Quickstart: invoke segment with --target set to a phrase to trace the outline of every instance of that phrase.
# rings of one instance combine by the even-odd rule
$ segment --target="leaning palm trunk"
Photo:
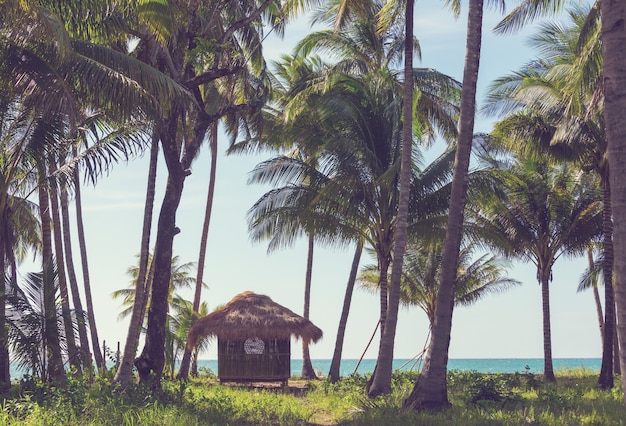
[[[613,245],[612,238],[613,230],[610,193],[610,184],[606,176],[602,176],[603,198],[603,250],[604,254],[603,271],[605,287],[605,314],[603,332],[603,348],[601,369],[598,381],[598,386],[602,389],[611,389],[614,385],[614,380],[613,375],[614,371],[613,364],[615,328],[615,304],[612,274],[613,268]]]
[[[80,361],[83,367],[88,373],[89,377],[93,377],[93,364],[89,348],[89,343],[85,318],[85,313],[83,309],[78,287],[77,279],[73,261],[73,256],[71,244],[68,198],[67,189],[61,188],[61,212],[63,228],[62,229],[67,270],[67,276],[71,291],[73,304],[75,312],[80,345]]]
[[[187,147],[182,159],[179,158],[177,135],[179,116],[174,112],[172,117],[166,120],[162,127],[160,138],[168,167],[168,178],[157,227],[157,234],[153,258],[154,276],[151,285],[150,301],[145,344],[141,354],[135,361],[141,383],[151,382],[151,386],[156,389],[160,388],[165,362],[164,356],[170,280],[171,276],[171,264],[174,236],[181,231],[176,225],[176,214],[181,200],[186,176],[192,161],[199,149],[210,123],[209,119],[202,120],[198,119],[193,129],[194,139]]]
[[[314,249],[314,238],[313,233],[309,233],[308,244],[308,250],[305,282],[304,303],[304,308],[303,317],[307,320],[309,320],[310,314],[310,299],[312,276],[313,259]],[[312,365],[309,350],[309,343],[307,339],[302,339],[303,362],[302,367],[302,378],[307,379],[316,379],[317,377]]]
[[[132,375],[133,363],[137,350],[141,327],[145,314],[145,306],[144,302],[147,284],[146,279],[148,264],[151,227],[155,193],[159,146],[157,137],[153,137],[150,154],[150,158],[148,179],[144,209],[144,216],[140,254],[140,262],[136,285],[135,286],[135,295],[129,328],[122,356],[118,370],[113,381],[126,386],[132,382]]]
[[[6,327],[0,327],[0,393],[3,393],[11,388],[10,369],[10,362],[8,346],[8,335]],[[5,272],[5,248],[3,243],[6,242],[3,238],[0,242],[0,272],[1,284],[5,289],[7,285],[5,282],[6,277]],[[6,316],[6,300],[4,292],[1,298],[0,296],[0,320],[4,325]],[[7,237],[4,234],[3,237]]]
[[[441,281],[437,298],[436,317],[429,346],[425,358],[422,370],[409,397],[404,402],[404,406],[419,410],[426,409],[438,410],[450,405],[447,395],[447,384],[446,380],[449,344],[451,331],[454,300],[454,285],[462,235],[468,183],[468,174],[474,126],[476,89],[478,75],[482,37],[483,0],[469,0],[467,45],[464,69],[459,133],[451,186],[450,205],[442,261]]]
[[[626,118],[623,113],[626,109],[626,53],[626,3],[622,0],[602,0],[601,5],[602,28],[603,77],[604,97],[604,111],[606,131],[608,143],[608,157],[610,173],[611,197],[613,217],[613,236],[615,257],[614,261],[616,314],[617,319],[618,339],[622,349],[626,346],[626,178],[626,137]],[[620,355],[620,366],[622,372],[626,371],[626,350],[621,350]],[[622,374],[623,388],[626,389],[626,374]]]
[[[218,123],[214,122],[211,126],[210,137],[210,142],[211,160],[209,181],[207,199],[206,203],[203,227],[201,237],[198,265],[195,289],[193,303],[193,312],[198,313],[200,306],[204,267],[205,266],[207,242],[214,197],[216,175],[217,155],[217,145],[218,139],[217,137]],[[192,351],[186,344],[178,374],[178,379],[187,379],[189,372],[189,367]]]
[[[409,205],[410,183],[412,172],[412,148],[413,132],[412,125],[413,113],[412,109],[413,89],[413,48],[414,0],[406,0],[405,21],[405,28],[403,100],[403,118],[401,163],[399,181],[398,211],[393,253],[391,280],[389,291],[389,299],[386,318],[384,324],[381,321],[381,338],[376,366],[371,384],[368,391],[369,396],[391,393],[391,381],[394,345],[400,296],[400,284],[401,280],[404,254],[407,242],[408,210]]]
[[[54,264],[52,246],[51,223],[49,208],[49,200],[45,177],[46,177],[45,169],[41,163],[38,166],[39,180],[38,195],[41,220],[42,234],[43,286],[44,312],[44,346],[46,354],[45,358],[47,367],[44,374],[42,374],[42,379],[46,381],[55,381],[62,384],[65,383],[65,378],[59,334],[57,324],[57,317],[55,301],[56,289],[54,284],[53,267]]]
[[[328,375],[331,382],[337,382],[340,378],[340,367],[342,355],[342,351],[345,333],[351,302],[354,287],[358,271],[358,267],[362,252],[363,245],[361,241],[359,241],[356,248],[347,285],[340,319],[338,329],[334,351]]]
[[[56,256],[56,262],[61,298],[62,314],[65,333],[68,356],[70,365],[74,368],[79,375],[82,375],[81,357],[76,346],[76,344],[70,305],[65,268],[62,230],[57,185],[55,181],[50,181],[49,191],[50,203],[50,209],[52,214],[53,226],[53,239]],[[54,172],[54,165],[51,158],[49,166],[51,174]]]
[[[86,315],[88,319],[94,358],[99,372],[102,373],[106,370],[106,367],[100,346],[96,324],[91,289],[86,245],[82,212],[82,202],[80,188],[80,182],[78,170],[74,171],[76,221],[77,223],[77,233],[80,251],[83,276],[83,281],[87,310]]]

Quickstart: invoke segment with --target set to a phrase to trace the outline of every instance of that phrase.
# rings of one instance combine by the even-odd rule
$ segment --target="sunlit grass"
[[[422,413],[402,409],[402,402],[411,390],[417,374],[403,372],[394,374],[391,394],[372,399],[366,396],[365,385],[369,376],[358,375],[334,383],[324,380],[300,382],[286,390],[221,385],[211,378],[194,379],[189,382],[165,382],[162,394],[154,395],[147,387],[135,386],[122,392],[103,379],[90,386],[78,380],[71,379],[66,390],[50,388],[34,381],[27,381],[12,390],[12,397],[3,400],[0,418],[1,425],[212,425],[408,425],[547,425],[626,425],[626,411],[619,379],[611,392],[596,389],[597,373],[590,370],[576,369],[557,372],[557,384],[544,384],[539,376],[528,373],[516,374],[483,374],[474,372],[452,371],[449,375],[449,393],[451,408],[440,413]]]

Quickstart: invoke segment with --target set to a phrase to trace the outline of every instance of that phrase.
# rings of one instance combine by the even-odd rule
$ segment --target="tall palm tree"
[[[88,104],[94,109],[119,119],[138,116],[144,113],[157,111],[167,97],[184,97],[186,92],[165,75],[125,54],[121,54],[103,46],[91,43],[90,37],[104,37],[110,26],[95,26],[93,20],[109,16],[112,10],[104,10],[100,13],[94,9],[98,6],[109,7],[104,4],[90,4],[90,14],[73,2],[70,8],[66,3],[46,2],[33,8],[30,3],[9,1],[2,4],[4,17],[11,18],[3,20],[0,35],[3,41],[3,63],[15,81],[20,82],[22,90],[28,90],[31,107],[62,114],[56,124],[58,128],[68,130],[67,135],[71,135],[77,129],[81,110]],[[79,154],[71,163],[74,167],[64,168],[68,176],[77,165],[84,165],[95,179],[104,166],[117,159],[120,152],[127,158],[128,148],[122,144],[111,146],[97,144],[104,155],[101,160],[88,161],[93,150],[89,149]],[[52,147],[61,138],[51,141],[48,146]],[[112,90],[101,90],[104,86]]]
[[[596,1],[595,6],[601,13],[602,55],[604,59],[602,74],[602,89],[604,96],[604,119],[608,145],[607,155],[611,176],[610,182],[613,217],[613,234],[615,258],[614,271],[616,278],[614,279],[617,326],[620,343],[626,341],[626,261],[623,255],[626,251],[624,239],[626,235],[626,185],[620,177],[626,172],[626,167],[621,160],[626,152],[626,143],[621,136],[625,133],[626,123],[621,113],[626,105],[626,90],[623,85],[614,82],[625,81],[626,72],[621,65],[626,59],[626,31],[622,24],[626,18],[626,5],[618,1]],[[516,30],[542,13],[559,10],[565,2],[550,0],[540,1],[524,0],[515,11],[517,15],[507,21],[514,23],[509,25],[505,22],[499,26],[505,31]],[[620,351],[620,371],[626,371],[626,351]],[[626,375],[622,375],[624,386],[626,386]]]
[[[626,28],[624,24],[626,20],[626,4],[621,1],[601,1],[602,29],[602,49],[604,60],[603,66],[604,94],[604,115],[608,145],[608,159],[611,176],[610,184],[614,223],[613,230],[615,257],[614,269],[615,273],[615,294],[617,313],[618,335],[620,343],[626,342],[626,183],[623,178],[626,171],[626,166],[623,161],[626,154],[626,141],[623,136],[626,132],[626,120],[623,113],[626,107],[626,87],[618,82],[626,81],[626,70],[623,66],[626,61]],[[621,350],[620,357],[623,384],[626,388],[626,350]]]
[[[454,282],[456,270],[453,266],[457,263],[462,237],[468,182],[467,178],[471,153],[475,113],[476,93],[482,37],[483,0],[470,0],[468,8],[467,45],[462,86],[459,131],[450,198],[450,204],[442,262],[444,266],[439,291],[435,325],[425,359],[423,368],[411,394],[404,402],[403,406],[418,409],[439,409],[449,406],[446,378],[449,345],[452,322],[452,312],[454,292]],[[457,7],[458,14],[458,2],[453,2]]]
[[[411,180],[413,137],[413,44],[414,0],[406,0],[405,14],[405,39],[403,87],[402,142],[398,192],[398,213],[396,229],[393,245],[393,257],[389,298],[389,307],[385,327],[381,329],[381,336],[376,368],[374,372],[368,394],[372,396],[391,392],[391,380],[393,356],[397,319],[400,297],[401,278],[404,254],[408,238],[407,230],[409,218],[409,204]]]
[[[215,188],[218,147],[218,123],[216,122],[211,125],[209,136],[209,142],[211,155],[210,172],[207,197],[205,208],[205,212],[201,236],[196,281],[196,287],[194,292],[193,305],[192,307],[194,312],[198,312],[200,308],[201,298],[201,293],[206,257],[206,252],[208,240],[208,234],[213,206]],[[186,379],[188,375],[192,355],[192,350],[185,345],[183,351],[184,351],[178,374],[178,378]]]
[[[423,70],[413,68],[413,53],[419,54],[419,46],[413,43],[412,26],[413,11],[405,13],[405,28],[401,20],[389,19],[390,16],[397,16],[399,11],[397,3],[383,7],[379,2],[336,2],[342,4],[334,9],[338,14],[336,23],[342,28],[340,32],[323,32],[309,36],[300,45],[304,52],[314,47],[339,56],[340,60],[335,67],[354,73],[388,72],[404,58],[404,92],[400,97],[403,105],[413,105],[413,91],[423,90],[417,97],[417,109],[407,108],[403,109],[402,127],[398,127],[396,136],[404,141],[403,146],[396,147],[402,154],[397,165],[401,171],[397,180],[399,191],[397,209],[399,215],[394,222],[393,231],[388,227],[382,227],[393,232],[382,246],[389,253],[381,267],[381,280],[386,283],[387,267],[392,255],[400,260],[404,249],[406,236],[404,230],[408,216],[409,187],[413,157],[412,148],[414,135],[421,134],[422,140],[427,140],[432,134],[431,121],[436,115],[423,114],[428,108],[426,104],[443,106],[429,95],[442,95],[419,86],[426,76]],[[398,296],[392,283],[389,293],[385,283],[381,288],[381,345],[379,349],[379,363],[383,368],[375,371],[370,389],[371,394],[390,392],[391,374],[391,365],[397,316]],[[454,84],[444,83],[441,75],[436,77],[447,90],[453,89]],[[390,314],[392,318],[390,332],[385,336],[386,323]],[[410,125],[415,119],[420,121],[419,129],[414,131]],[[444,126],[444,134],[448,137],[456,131],[450,131],[450,126]],[[447,119],[451,117],[448,112],[440,114],[439,118]],[[407,2],[407,7],[412,7],[412,2]],[[350,14],[351,19],[343,19]],[[398,98],[395,105],[400,105]],[[401,260],[395,266],[400,266]]]
[[[124,348],[114,382],[126,385],[132,382],[133,364],[137,350],[149,293],[148,267],[150,260],[150,255],[149,251],[153,209],[156,189],[156,181],[159,149],[158,140],[153,136],[150,152],[150,157],[148,175],[148,180],[145,199],[141,242],[140,247],[139,267],[136,278],[135,286],[134,303],[129,323],[129,327]]]
[[[606,139],[602,114],[601,77],[602,58],[600,48],[599,19],[594,10],[574,6],[568,11],[569,20],[566,24],[549,22],[541,26],[537,34],[531,38],[532,43],[541,54],[539,58],[528,65],[522,70],[498,80],[492,87],[488,110],[513,110],[509,116],[496,125],[494,134],[502,136],[497,139],[517,152],[542,153],[558,161],[574,161],[586,170],[592,171],[598,174],[603,192],[603,229],[604,273],[611,284],[613,256],[612,217]],[[605,289],[605,304],[608,308],[604,322],[608,333],[603,336],[603,359],[598,385],[606,389],[613,387],[613,353],[619,349],[613,341],[615,322],[613,286],[609,284]]]
[[[362,253],[363,245],[362,241],[357,241],[357,242],[344,297],[344,300],[337,332],[335,345],[331,362],[328,374],[328,378],[333,382],[340,380],[340,369],[346,326],[351,304],[352,296],[357,277],[359,265]]]
[[[505,178],[505,187],[506,197],[496,198],[485,207],[484,227],[497,235],[501,235],[509,246],[508,255],[531,261],[537,267],[537,279],[541,287],[542,295],[544,358],[544,376],[547,381],[555,381],[552,359],[549,290],[549,285],[552,280],[552,270],[555,263],[561,255],[580,255],[585,251],[589,243],[602,233],[602,210],[601,195],[595,181],[565,165],[552,166],[541,160],[520,160],[513,165],[511,175]]]
[[[376,23],[371,28],[380,28],[383,32],[390,28],[390,24],[395,21],[399,13],[404,12],[404,78],[402,99],[405,106],[403,110],[402,144],[401,148],[402,152],[398,185],[399,194],[398,201],[398,218],[393,241],[394,247],[393,253],[396,278],[392,278],[388,299],[386,289],[381,286],[381,338],[377,366],[374,372],[369,391],[370,396],[390,392],[393,354],[399,299],[400,276],[403,256],[407,239],[408,212],[412,162],[413,132],[412,126],[413,108],[407,107],[413,104],[413,55],[414,51],[413,20],[414,0],[407,0],[403,12],[399,8],[399,2],[388,2],[386,8],[381,8],[381,4],[377,2],[341,0],[333,3],[330,9],[336,12],[335,29],[343,28],[355,22],[362,21]],[[378,59],[382,56],[371,56]],[[373,19],[375,16],[382,19]]]
[[[258,78],[251,85],[253,75],[258,76],[262,71],[261,41],[260,26],[251,25],[266,19],[271,20],[283,11],[282,4],[273,0],[263,2],[250,0],[242,2],[212,2],[210,7],[199,7],[199,2],[189,3],[185,9],[169,8],[167,32],[155,32],[156,27],[143,26],[139,21],[131,25],[133,34],[139,38],[138,51],[156,51],[166,59],[155,64],[194,94],[195,105],[183,108],[174,105],[166,109],[158,121],[159,138],[168,169],[168,180],[158,221],[155,248],[155,268],[150,309],[148,315],[148,326],[144,349],[135,362],[142,382],[151,381],[154,387],[159,388],[164,364],[164,351],[167,314],[167,298],[170,279],[169,265],[172,255],[173,238],[180,230],[176,225],[176,214],[182,195],[185,178],[190,174],[190,167],[206,137],[210,124],[230,114],[236,122],[243,125],[249,112],[258,110],[264,96]],[[237,99],[230,98],[215,109],[210,105],[211,98],[203,98],[203,86],[221,78],[231,83],[231,87],[246,86],[245,95]],[[183,132],[183,127],[188,120],[195,124]],[[220,34],[213,34],[214,29],[220,30]],[[189,52],[194,59],[189,63]],[[205,21],[215,25],[203,25]]]

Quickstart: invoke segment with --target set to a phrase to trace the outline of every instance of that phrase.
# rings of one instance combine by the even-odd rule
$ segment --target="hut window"
[[[246,354],[263,354],[265,350],[265,345],[264,341],[258,338],[254,338],[248,339],[244,342],[244,349]]]

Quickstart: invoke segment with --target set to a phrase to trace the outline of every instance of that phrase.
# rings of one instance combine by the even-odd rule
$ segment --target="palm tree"
[[[614,225],[613,230],[615,258],[614,268],[615,272],[615,295],[617,312],[618,338],[619,342],[626,342],[626,183],[623,178],[626,171],[626,165],[622,162],[626,154],[626,141],[623,136],[626,132],[626,120],[623,115],[626,105],[626,86],[617,82],[626,81],[626,70],[623,66],[626,61],[626,29],[623,24],[626,20],[626,3],[617,1],[601,1],[602,29],[602,51],[604,59],[603,67],[604,93],[604,117],[608,146],[608,160],[611,173],[611,199],[613,210]],[[624,388],[626,385],[626,350],[621,350],[620,355],[620,362]]]
[[[28,139],[28,130],[31,122],[19,107],[19,103],[9,101],[10,97],[8,90],[0,89],[3,101],[0,105],[0,219],[0,270],[3,286],[6,280],[13,282],[17,282],[17,264],[23,257],[26,251],[32,249],[37,250],[40,246],[40,228],[37,219],[37,209],[35,204],[27,198],[36,185],[35,177],[28,163],[28,157],[24,152],[25,143]],[[10,377],[8,343],[8,337],[3,327],[0,331],[0,387],[3,392],[10,387]],[[0,323],[4,324],[5,314],[5,301],[2,297],[0,304]]]
[[[444,266],[439,291],[435,325],[427,352],[423,368],[411,394],[404,402],[403,406],[418,409],[439,409],[449,406],[446,378],[449,345],[452,322],[452,312],[454,293],[454,285],[456,270],[453,266],[457,263],[462,237],[468,182],[467,178],[471,153],[475,113],[476,93],[482,37],[483,0],[470,0],[468,10],[467,45],[462,86],[461,103],[461,111],[456,156],[454,166],[450,202],[442,262]],[[452,4],[458,6],[458,1]]]
[[[262,88],[257,77],[252,87],[252,76],[262,73],[261,36],[257,26],[251,25],[265,19],[274,19],[274,12],[282,13],[282,4],[273,0],[261,2],[252,0],[243,2],[214,2],[213,7],[199,7],[197,2],[184,9],[170,9],[166,18],[168,32],[154,32],[155,27],[142,26],[139,22],[133,23],[131,32],[139,38],[138,51],[157,51],[166,59],[155,64],[171,75],[194,95],[195,105],[182,108],[175,105],[168,107],[158,121],[159,138],[168,169],[168,180],[158,221],[155,248],[155,268],[145,345],[135,364],[138,368],[142,383],[150,380],[155,388],[159,387],[164,364],[165,331],[167,316],[167,298],[170,279],[169,265],[172,255],[173,238],[180,230],[176,225],[176,213],[182,196],[184,181],[212,123],[228,115],[243,126],[248,112],[257,110],[263,101]],[[214,109],[207,98],[202,95],[205,86],[221,77],[233,88],[237,86],[246,87],[244,96],[238,99],[229,98],[227,102]],[[184,123],[190,121],[195,124],[192,128],[183,130]],[[204,20],[215,25],[203,25]],[[217,29],[220,34],[214,34],[212,29]],[[194,60],[189,62],[190,53]],[[181,19],[168,19],[177,16]]]
[[[400,304],[407,306],[416,306],[423,310],[428,317],[431,331],[434,324],[438,290],[442,268],[442,243],[410,242],[405,255],[401,291]],[[470,245],[460,250],[455,287],[454,305],[468,306],[488,295],[502,292],[521,282],[503,276],[507,263],[494,256],[489,257],[485,254],[474,259],[474,248]],[[375,266],[371,265],[363,269],[359,277],[359,281],[365,289],[376,292],[378,284],[378,272]]]
[[[541,153],[560,161],[574,161],[584,169],[598,174],[603,192],[603,230],[604,272],[611,284],[613,256],[612,217],[609,181],[610,177],[606,152],[607,146],[604,128],[600,87],[602,60],[600,49],[599,18],[592,10],[576,7],[569,11],[570,22],[566,25],[550,22],[542,25],[539,32],[530,39],[542,56],[514,74],[500,79],[492,86],[488,110],[513,110],[509,116],[496,125],[495,133],[502,143],[518,152]],[[601,388],[607,389],[613,387],[613,353],[619,349],[613,342],[615,323],[613,286],[607,285],[605,293],[606,317],[604,321],[607,331],[603,338],[603,359],[599,382]]]
[[[61,115],[56,123],[59,130],[65,129],[71,137],[79,124],[83,105],[89,104],[100,112],[106,111],[108,117],[127,118],[158,110],[167,97],[184,98],[186,92],[165,75],[125,54],[121,54],[100,45],[96,45],[80,37],[93,37],[98,27],[98,37],[104,37],[111,27],[94,25],[93,20],[108,16],[110,10],[99,13],[94,8],[98,5],[90,4],[90,14],[85,14],[85,8],[75,7],[76,1],[67,9],[68,4],[55,2],[34,8],[23,2],[3,2],[4,16],[14,18],[2,20],[3,63],[9,75],[22,84],[21,90],[28,89],[30,106],[45,111],[54,111]],[[129,153],[128,147],[122,144],[112,147],[97,143],[103,153],[102,160],[88,161],[94,150],[86,150],[73,159],[70,167],[63,166],[64,173],[69,176],[76,165],[85,165],[94,179],[99,175],[98,171],[120,157],[119,153],[126,157]],[[62,22],[58,16],[62,16],[68,21]],[[51,139],[49,146],[53,146],[56,141]],[[85,103],[76,103],[75,99],[80,99]],[[104,86],[112,90],[101,90]],[[28,29],[28,35],[21,30]],[[98,4],[106,8],[106,4]]]
[[[311,35],[300,45],[305,53],[312,45],[340,56],[340,61],[334,67],[356,73],[386,73],[405,56],[403,105],[413,105],[413,91],[422,89],[417,99],[416,117],[411,107],[403,109],[402,128],[398,127],[396,137],[401,137],[405,144],[396,147],[403,155],[397,165],[401,170],[398,176],[399,193],[397,206],[398,216],[393,228],[383,227],[393,233],[393,238],[386,239],[382,246],[390,255],[383,257],[381,281],[386,282],[387,271],[385,265],[389,265],[391,253],[398,260],[402,258],[406,238],[404,230],[408,216],[409,188],[413,156],[412,147],[414,134],[419,134],[426,141],[432,134],[430,126],[435,115],[423,114],[429,109],[426,105],[431,102],[431,106],[442,106],[442,92],[430,91],[421,85],[425,80],[427,70],[413,69],[413,53],[419,53],[419,46],[413,44],[412,25],[413,12],[406,12],[405,33],[411,35],[406,37],[402,34],[402,20],[388,18],[399,11],[393,7],[383,8],[379,2],[338,2],[343,5],[336,8],[338,14],[336,23],[341,27],[341,32],[328,32]],[[393,284],[388,292],[385,283],[381,288],[381,343],[378,362],[383,368],[375,371],[370,389],[371,395],[390,391],[391,375],[391,365],[397,316],[398,296]],[[444,82],[445,76],[430,74],[449,90],[453,90],[454,84]],[[385,328],[390,314],[392,318],[390,332],[385,336]],[[414,132],[410,124],[415,120],[420,121],[420,129]],[[447,124],[444,128],[444,134],[449,137],[454,131]],[[446,120],[452,116],[449,111],[438,116]],[[430,95],[441,96],[437,102]],[[401,261],[397,261],[395,267],[401,266]],[[407,2],[407,7],[412,7],[412,2]],[[343,19],[350,14],[352,19]],[[391,244],[396,248],[391,251]]]
[[[133,304],[126,341],[117,372],[113,382],[127,385],[132,381],[133,365],[139,343],[139,339],[142,328],[149,292],[148,266],[150,262],[150,255],[149,251],[153,209],[156,189],[156,180],[159,148],[158,141],[153,137],[150,152],[148,179],[144,209],[141,244],[140,243],[139,267],[136,278],[134,299],[137,303]]]
[[[615,257],[614,270],[616,277],[614,281],[617,325],[619,341],[626,342],[626,262],[625,258],[626,248],[624,237],[626,237],[626,225],[623,218],[626,218],[626,189],[624,181],[620,178],[626,171],[626,167],[621,161],[626,151],[626,143],[621,136],[625,133],[626,123],[622,114],[626,105],[626,90],[623,85],[605,83],[623,81],[626,76],[626,72],[621,65],[626,59],[626,31],[621,23],[626,19],[626,6],[620,1],[597,1],[593,6],[601,13],[602,55],[604,59],[602,74],[603,78],[602,90],[604,97],[604,117],[606,136],[608,145],[607,157],[611,174],[610,184],[611,190],[611,200],[614,221],[613,236]],[[504,31],[516,30],[542,13],[558,10],[565,2],[550,0],[539,2],[524,0],[514,12],[513,19],[508,19],[513,25],[500,24]],[[626,370],[626,351],[620,351],[620,371]],[[624,386],[626,386],[626,375],[622,375]]]
[[[191,271],[195,265],[192,261],[180,265],[178,256],[173,256],[171,262],[171,277],[172,281],[170,287],[170,293],[168,300],[172,300],[175,291],[184,288],[191,288],[195,280],[190,275]],[[124,319],[128,317],[132,314],[136,295],[134,288],[137,282],[137,277],[140,267],[135,265],[127,270],[127,275],[131,277],[130,287],[114,291],[110,296],[114,299],[122,299],[122,304],[125,308],[119,313],[119,319]],[[150,267],[153,260],[153,256],[149,256],[148,266]],[[145,320],[146,313],[144,310],[143,316]],[[149,290],[150,285],[146,286]],[[147,298],[150,299],[150,294]]]
[[[342,310],[339,323],[333,355],[328,373],[328,377],[331,382],[335,382],[339,380],[340,376],[340,367],[342,356],[343,344],[352,297],[354,287],[358,273],[358,269],[362,253],[363,245],[363,241],[357,241],[356,247],[346,288]]]
[[[551,166],[540,160],[525,159],[517,161],[512,167],[511,175],[505,178],[505,198],[496,198],[485,207],[484,227],[505,239],[509,246],[508,255],[533,262],[537,269],[537,279],[541,287],[542,295],[544,350],[544,376],[547,381],[555,381],[552,360],[549,291],[549,285],[552,280],[552,269],[555,262],[563,255],[575,256],[584,253],[590,241],[599,236],[602,230],[602,204],[596,181],[576,172],[566,165]]]
[[[166,337],[166,374],[169,374],[170,378],[174,378],[175,367],[180,355],[182,354],[186,347],[187,337],[189,330],[195,321],[208,314],[208,308],[206,303],[202,303],[198,309],[194,310],[192,302],[184,299],[178,295],[174,294],[170,303],[170,312],[168,315],[168,333]],[[200,351],[208,346],[208,336],[197,342],[192,351],[193,362],[195,366],[192,370],[197,376],[197,358]]]
[[[37,273],[31,273],[27,275],[20,287],[14,279],[7,284],[7,323],[9,342],[15,356],[18,368],[31,372],[33,376],[45,381],[52,372],[50,363],[54,361],[47,353],[49,349],[48,340],[51,338],[55,340],[60,338],[59,343],[60,347],[66,343],[63,334],[63,318],[57,276],[53,268],[48,268],[48,270]],[[56,289],[50,300],[50,295],[45,288],[47,279],[51,279]],[[50,321],[47,317],[49,311],[54,311],[54,320]],[[43,277],[48,273],[52,277]]]
[[[208,233],[213,205],[215,186],[218,149],[218,123],[216,122],[211,125],[209,136],[209,142],[211,154],[210,172],[207,197],[206,205],[200,244],[197,273],[196,278],[196,286],[193,301],[193,311],[199,313],[201,296],[201,285],[198,285],[203,282],[203,277],[206,258],[206,251],[208,239]],[[182,359],[178,374],[178,378],[186,379],[188,375],[191,359],[193,354],[190,348],[185,345]]]
[[[389,298],[389,305],[385,327],[381,329],[381,336],[377,363],[368,392],[369,397],[391,392],[391,380],[394,344],[400,295],[401,278],[404,254],[408,238],[407,229],[408,225],[412,162],[413,136],[413,38],[414,0],[407,0],[405,11],[405,39],[403,87],[402,142],[398,193],[398,214],[393,246],[393,257]]]

